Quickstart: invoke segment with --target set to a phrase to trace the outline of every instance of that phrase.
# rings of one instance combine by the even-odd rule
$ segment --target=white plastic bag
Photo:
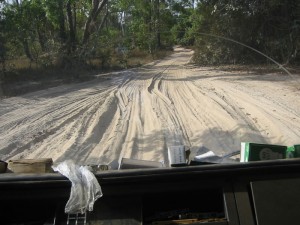
[[[85,166],[79,166],[75,164],[72,160],[67,160],[53,167],[53,171],[57,171],[68,178],[72,183],[70,197],[65,207],[65,213],[71,214],[80,213],[85,213],[87,210],[92,212],[93,208],[94,202],[103,195],[101,188],[97,180],[92,172]]]

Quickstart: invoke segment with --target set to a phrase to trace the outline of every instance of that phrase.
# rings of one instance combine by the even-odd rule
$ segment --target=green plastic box
[[[285,159],[287,155],[287,146],[276,145],[262,144],[246,142],[242,142],[241,145],[241,153],[240,162],[258,161],[269,160],[281,159]]]
[[[296,144],[298,145],[289,146],[287,147],[286,158],[300,158],[300,144]]]

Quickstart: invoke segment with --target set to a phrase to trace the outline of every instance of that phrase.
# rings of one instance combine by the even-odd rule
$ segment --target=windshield
[[[191,150],[191,157],[210,151],[219,156],[240,152],[241,142],[261,143],[288,146],[300,143],[300,75],[299,71],[300,59],[300,4],[298,0],[243,1],[233,0],[229,1],[155,0],[148,1],[138,0],[129,1],[119,0],[86,1],[76,0],[1,0],[0,8],[0,160],[50,158],[56,163],[71,159],[80,164],[106,164],[122,158],[168,162],[168,148],[181,145]]]

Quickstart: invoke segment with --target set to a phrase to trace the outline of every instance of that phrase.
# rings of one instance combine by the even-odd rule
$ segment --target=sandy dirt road
[[[165,59],[140,68],[110,74],[106,80],[98,79],[83,83],[61,86],[16,97],[0,100],[0,159],[39,158],[50,157],[57,162],[72,158],[80,164],[89,164],[108,163],[121,157],[160,161],[167,161],[167,146],[183,144],[190,147],[193,155],[201,148],[209,149],[220,155],[226,154],[240,149],[240,142],[245,141],[289,145],[300,143],[300,106],[299,75],[291,77],[284,74],[267,73],[263,75],[250,72],[231,72],[213,68],[197,68],[188,63],[194,52],[185,49],[177,48],[174,54]]]

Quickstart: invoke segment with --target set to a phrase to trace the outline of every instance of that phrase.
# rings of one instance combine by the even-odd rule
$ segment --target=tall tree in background
[[[169,34],[166,34],[166,31],[169,32],[175,22],[171,12],[170,5],[172,1],[160,0],[151,0],[147,1],[143,0],[134,0],[129,3],[125,1],[121,1],[119,2],[124,14],[126,15],[126,29],[127,35],[131,36],[133,44],[142,49],[147,49],[151,52],[164,47],[172,45],[173,42]]]
[[[173,16],[176,21],[176,22],[172,28],[172,35],[176,43],[179,44],[187,46],[192,46],[194,43],[194,35],[189,34],[192,30],[192,20],[193,20],[192,16],[194,12],[195,1],[186,0],[182,1],[178,1],[173,0],[171,5],[172,13]]]

